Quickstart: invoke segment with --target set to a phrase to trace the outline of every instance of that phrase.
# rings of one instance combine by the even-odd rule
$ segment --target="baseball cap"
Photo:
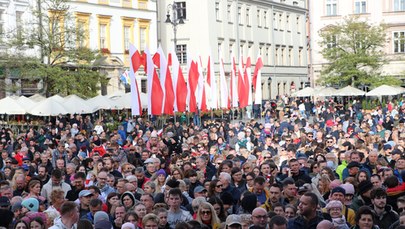
[[[362,167],[360,163],[358,162],[353,161],[351,162],[347,165],[348,170],[349,169],[355,167],[361,168]]]
[[[144,164],[154,163],[154,160],[151,158],[147,158],[149,159],[145,160]]]
[[[85,197],[93,195],[91,191],[87,190],[83,190],[81,191],[80,191],[78,196],[80,197],[78,198]]]
[[[194,193],[200,193],[204,191],[207,191],[204,187],[200,186],[198,186],[194,188]]]
[[[229,215],[226,219],[226,225],[229,226],[236,224],[241,225],[241,220],[240,216],[235,214],[233,214]]]

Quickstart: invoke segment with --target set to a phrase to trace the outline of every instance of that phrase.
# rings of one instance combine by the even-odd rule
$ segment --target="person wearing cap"
[[[358,209],[362,206],[367,205],[365,206],[370,206],[372,203],[370,198],[371,190],[373,189],[373,185],[370,181],[366,180],[359,183],[357,191],[358,190],[357,194],[354,198],[351,207],[352,209],[357,212]]]
[[[387,204],[387,191],[382,188],[377,188],[372,190],[370,196],[372,204],[372,207],[376,214],[375,222],[374,223],[380,227],[378,228],[389,228],[393,223],[399,219],[399,218],[398,214],[394,211],[393,210],[391,206]]]
[[[91,191],[87,190],[81,190],[78,195],[78,197],[80,201],[79,210],[80,218],[81,218],[86,215],[86,214],[90,212],[90,208],[89,207],[91,198],[93,195]]]
[[[207,190],[202,186],[200,185],[194,188],[194,198],[200,197],[207,198]]]
[[[366,171],[369,177],[371,176],[370,172],[366,167],[365,169],[361,163],[360,164],[361,160],[360,154],[358,151],[354,151],[352,152],[351,152],[349,157],[349,161],[346,167],[347,168],[344,168],[342,172],[341,179],[342,181],[346,179],[346,178],[350,176],[353,177],[359,172],[357,171]]]
[[[339,201],[342,205],[341,213],[344,217],[345,216],[346,221],[352,226],[355,225],[355,212],[351,209],[345,206],[345,197],[346,193],[345,189],[340,186],[339,186],[332,189],[329,200],[332,201]],[[327,212],[327,208],[325,208],[324,207],[323,212]]]
[[[342,214],[343,204],[339,201],[335,200],[331,200],[326,206],[325,208],[327,213],[331,216],[333,224],[334,224],[335,228],[344,229],[349,229],[349,224],[347,224],[346,219]]]
[[[241,219],[240,215],[232,214],[230,215],[228,215],[226,219],[226,228],[229,229],[242,229]]]

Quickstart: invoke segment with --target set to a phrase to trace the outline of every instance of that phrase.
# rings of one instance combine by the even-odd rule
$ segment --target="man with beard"
[[[39,165],[38,167],[38,171],[37,174],[38,172],[37,178],[42,182],[40,183],[45,184],[49,181],[50,177],[49,173],[48,172],[47,167],[43,165]]]
[[[376,188],[371,191],[371,196],[372,207],[376,214],[375,223],[375,224],[379,226],[379,228],[389,228],[391,225],[393,223],[399,219],[399,217],[397,213],[393,211],[391,206],[387,204],[387,195],[386,191],[382,188]]]
[[[265,209],[267,210],[265,211],[273,211],[273,206],[277,203],[281,203],[283,202],[281,196],[282,191],[282,187],[279,184],[275,183],[271,185],[269,190],[268,193],[268,197],[266,201],[261,207]]]
[[[301,196],[299,205],[298,206],[299,212],[299,216],[289,220],[288,224],[288,228],[291,229],[315,229],[319,223],[323,220],[322,214],[316,210],[318,206],[319,201],[317,195],[313,193],[307,192],[302,196]]]
[[[110,174],[114,175],[114,177],[122,178],[123,177],[121,173],[117,170],[116,171],[113,167],[113,161],[111,157],[106,157],[108,158],[104,158],[103,161],[104,166],[108,171]]]
[[[66,197],[69,201],[74,201],[79,198],[79,194],[83,189],[84,191],[86,176],[83,172],[79,172],[74,175],[74,181],[72,182],[73,188],[73,189],[68,191]]]

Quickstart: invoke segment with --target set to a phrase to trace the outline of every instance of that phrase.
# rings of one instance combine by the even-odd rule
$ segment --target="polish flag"
[[[197,104],[200,111],[205,111],[207,110],[207,106],[205,88],[205,81],[203,73],[203,66],[201,58],[201,56],[199,57],[198,66],[198,72],[199,78],[198,76],[197,95]]]
[[[138,50],[132,45],[130,45],[130,69],[129,73],[131,92],[131,112],[132,116],[135,116],[142,115],[142,106],[139,92],[137,82],[135,78],[135,74],[136,72],[142,64],[141,57]]]
[[[245,91],[245,83],[243,75],[244,71],[244,66],[243,59],[242,55],[240,55],[239,62],[239,67],[237,72],[238,82],[238,89],[239,103],[239,107],[242,108],[246,107],[247,105],[247,101],[246,94],[247,96],[247,91]]]
[[[261,78],[261,69],[263,66],[262,58],[259,56],[256,63],[252,80],[253,87],[255,91],[255,99],[254,104],[262,104],[262,97]]]
[[[223,60],[221,57],[220,62],[220,91],[221,89],[220,98],[220,107],[223,108],[228,108],[229,98],[227,83],[225,75],[224,64],[223,65]]]
[[[161,115],[162,113],[163,99],[164,94],[153,62],[152,57],[148,48],[145,48],[146,58],[146,71],[147,75],[148,91],[148,114],[151,115]]]
[[[215,74],[213,61],[210,55],[208,58],[207,76],[207,80],[208,84],[210,87],[210,92],[209,90],[211,100],[210,101],[210,109],[217,109],[218,107],[218,94],[217,89],[218,91],[217,84]]]
[[[160,78],[160,82],[162,86],[163,84],[163,94],[164,92],[163,101],[164,101],[163,106],[162,113],[164,114],[173,115],[174,97],[174,93],[172,79],[169,68],[169,65],[162,48],[160,47],[159,47],[155,56],[158,54],[159,58]]]
[[[231,101],[230,107],[238,107],[238,100],[237,83],[237,73],[235,61],[235,60],[234,56],[232,59],[231,70],[230,91],[230,95]]]
[[[187,97],[187,91],[186,89],[188,88],[183,75],[176,53],[173,51],[171,52],[172,66],[173,86],[175,94],[175,98],[174,109],[175,111],[184,112],[186,111]]]
[[[198,82],[199,74],[198,69],[198,65],[196,62],[192,61],[191,61],[189,69],[188,78],[188,85],[187,83],[188,89],[188,94],[187,98],[188,108],[189,112],[197,112],[197,106],[196,93]]]
[[[247,103],[247,105],[252,105],[252,84],[251,67],[251,58],[249,57],[248,56],[247,61],[245,67],[244,75],[245,87],[245,91],[248,92]]]

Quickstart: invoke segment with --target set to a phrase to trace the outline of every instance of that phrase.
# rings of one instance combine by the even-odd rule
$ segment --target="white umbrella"
[[[24,114],[26,113],[26,109],[17,102],[16,100],[9,97],[6,97],[0,100],[0,113],[4,114],[15,115],[19,115]]]
[[[366,92],[366,96],[392,96],[404,93],[405,90],[402,88],[391,86],[386,85],[382,85],[372,90],[367,93]]]
[[[127,93],[121,96],[115,96],[111,97],[111,99],[113,102],[113,107],[116,109],[130,109],[131,107],[131,93]],[[148,99],[146,93],[140,93],[142,108],[147,108],[147,103]]]
[[[109,98],[105,96],[100,95],[95,97],[94,97],[88,100],[87,99],[87,104],[89,104],[92,108],[93,112],[98,110],[103,109],[108,110],[113,108],[114,107],[113,102]]]
[[[52,98],[60,103],[62,103],[63,104],[65,100],[64,98],[59,95],[54,95],[51,97],[49,98]]]
[[[60,114],[65,114],[69,113],[67,109],[59,102],[54,98],[51,97],[44,100],[36,104],[32,107],[30,108],[28,113],[38,116],[56,116]]]
[[[292,94],[291,96],[298,97],[308,97],[313,96],[313,95],[315,91],[315,89],[310,87],[306,87],[306,88],[300,90],[293,93]]]
[[[42,101],[46,99],[45,97],[39,94],[35,94],[31,96],[28,98],[34,101],[37,102],[38,102]]]
[[[16,99],[19,104],[24,107],[29,108],[27,107],[31,107],[38,102],[35,102],[37,101],[31,100],[31,99],[24,96],[21,96]]]
[[[332,96],[336,95],[336,91],[338,91],[334,88],[330,87],[327,87],[323,88],[317,91],[315,91],[315,96],[326,97]]]
[[[88,104],[87,101],[81,98],[76,95],[70,95],[66,97],[65,96],[63,105],[67,108],[70,114],[81,114],[92,113],[93,111],[93,107]]]
[[[349,85],[350,86],[347,86],[338,90],[337,90],[335,95],[340,96],[361,96],[365,94],[365,92],[359,89],[353,87]]]

